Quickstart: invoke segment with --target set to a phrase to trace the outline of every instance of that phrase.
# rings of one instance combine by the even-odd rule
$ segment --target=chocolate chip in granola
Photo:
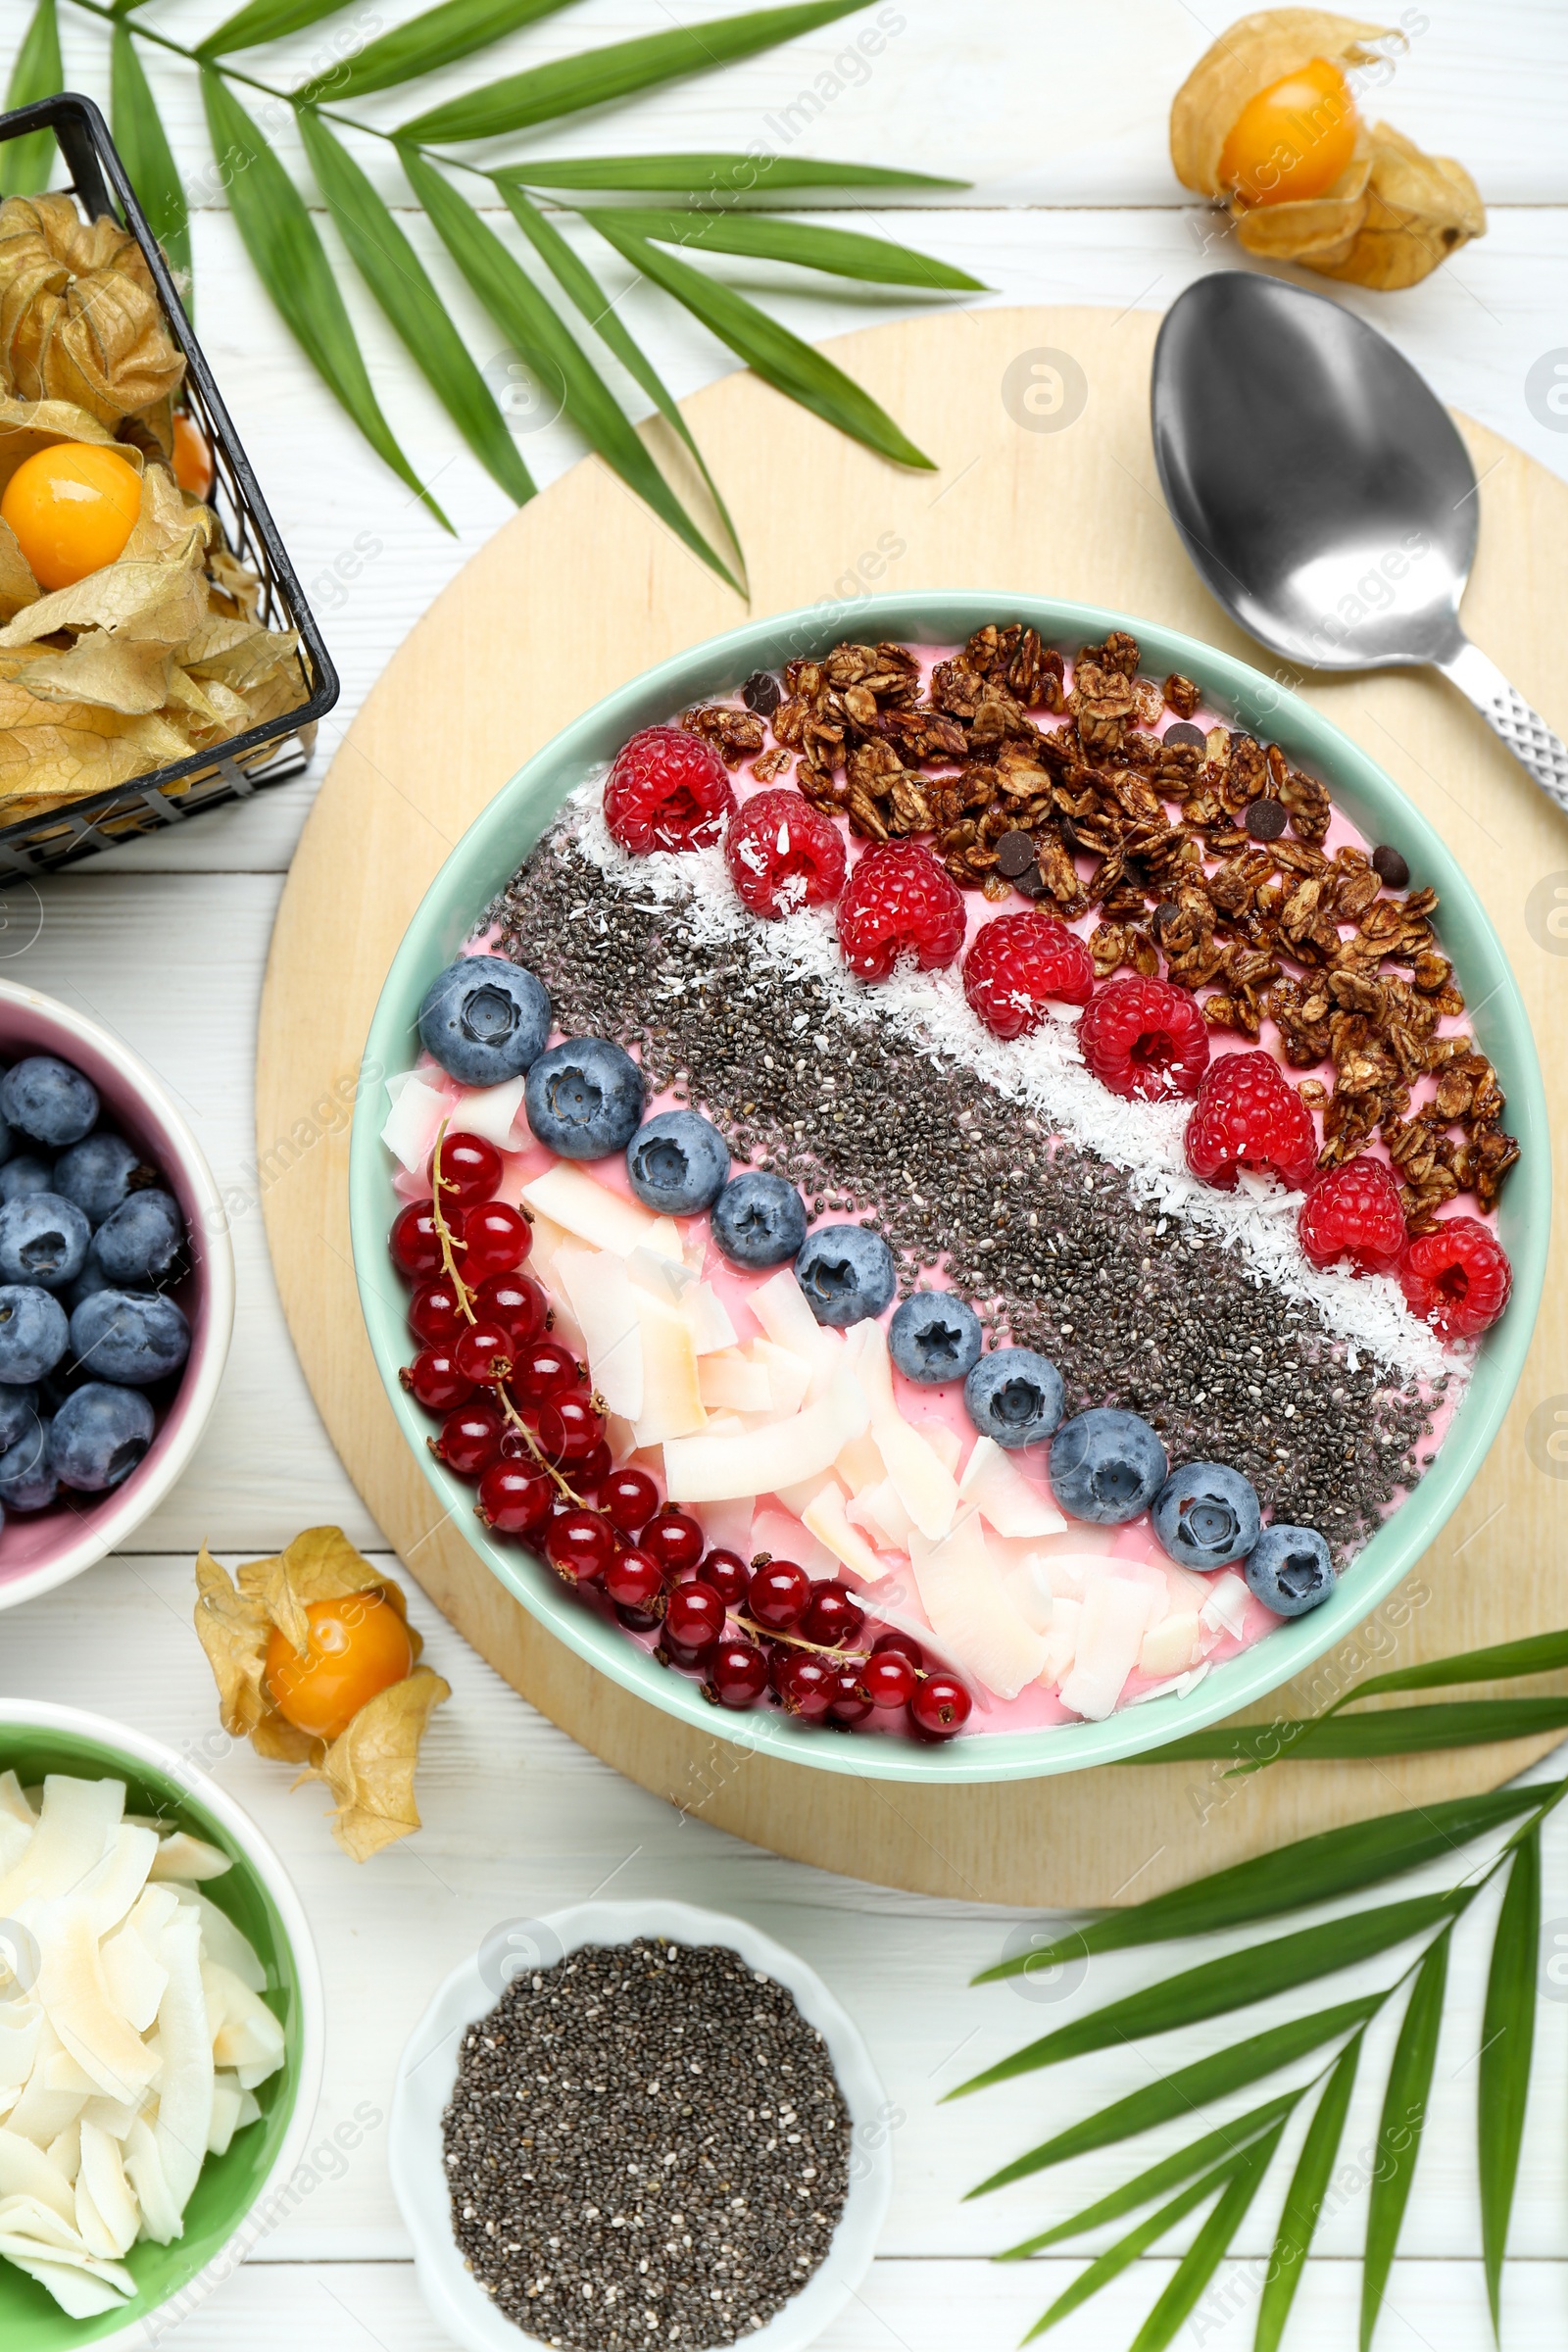
[[[1278,840],[1285,833],[1287,819],[1285,809],[1278,801],[1261,798],[1250,803],[1246,808],[1244,822],[1246,830],[1251,838],[1261,841]]]
[[[1162,743],[1168,746],[1191,745],[1201,751],[1206,747],[1206,738],[1203,730],[1185,720],[1177,720],[1165,729],[1161,738]]]
[[[742,688],[742,698],[749,709],[760,716],[768,717],[778,709],[783,699],[783,691],[777,678],[770,672],[760,670],[748,677]]]
[[[1371,853],[1371,865],[1388,889],[1397,890],[1406,888],[1410,880],[1410,870],[1404,857],[1396,849],[1388,845],[1379,845]]]
[[[1016,880],[1035,860],[1035,847],[1031,836],[1025,831],[1013,829],[1001,834],[994,845],[998,871],[1008,880]]]
[[[1013,888],[1027,899],[1037,901],[1050,895],[1049,886],[1036,863],[1032,861],[1021,872],[1011,877]]]

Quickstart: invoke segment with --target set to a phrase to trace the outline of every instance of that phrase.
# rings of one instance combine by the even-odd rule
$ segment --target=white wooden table
[[[415,1593],[413,1610],[456,1694],[434,1723],[420,1775],[423,1833],[363,1871],[332,1847],[317,1796],[216,1734],[213,1687],[190,1627],[192,1550],[203,1537],[228,1560],[275,1549],[301,1526],[335,1519],[368,1551],[385,1547],[322,1434],[281,1321],[258,1213],[236,1224],[240,1310],[226,1387],[193,1469],[131,1551],[0,1624],[0,1687],[117,1714],[202,1759],[262,1823],[297,1877],[321,1948],[331,2027],[317,2165],[295,2215],[179,2333],[191,2352],[271,2352],[276,2344],[431,2352],[446,2341],[421,2309],[386,2176],[382,2124],[346,2159],[330,2145],[334,2126],[364,2101],[383,2115],[399,2047],[437,1982],[495,1924],[605,1891],[668,1890],[746,1915],[806,1952],[863,2024],[899,2115],[897,2194],[876,2271],[824,2342],[835,2352],[981,2352],[1011,2345],[1077,2269],[1077,2255],[993,2271],[984,2256],[1111,2183],[1115,2159],[968,2207],[960,2194],[1006,2151],[1144,2078],[1140,2054],[1039,2078],[1011,2093],[942,2109],[941,2091],[1043,2028],[1040,2012],[1007,1986],[966,1992],[966,1979],[999,1955],[1012,1920],[842,1882],[737,1844],[621,1782],[507,1690]],[[797,45],[555,134],[557,153],[746,146],[873,21],[889,35],[873,69],[844,84],[800,137],[798,151],[971,175],[975,187],[939,209],[906,205],[897,230],[985,279],[998,302],[1094,302],[1160,309],[1226,250],[1169,175],[1163,128],[1170,93],[1235,6],[1181,1],[904,0]],[[1396,298],[1347,297],[1398,341],[1445,397],[1568,473],[1568,418],[1526,405],[1530,366],[1568,338],[1568,19],[1559,0],[1451,0],[1403,14],[1412,48],[1382,110],[1427,146],[1464,158],[1491,207],[1491,233],[1419,289]],[[449,541],[359,443],[257,289],[226,213],[216,200],[194,222],[203,340],[344,677],[316,773],[407,628],[507,511],[358,290],[347,288],[385,412],[459,527]],[[0,967],[83,1006],[121,1032],[179,1094],[221,1183],[242,1186],[253,1164],[253,1033],[270,924],[315,778],[0,902]],[[1484,1920],[1463,1931],[1457,2002],[1380,2347],[1472,2352],[1488,2341],[1472,2148]],[[1562,2095],[1568,2005],[1542,2000],[1537,2077],[1504,2295],[1509,2346],[1555,2347],[1568,2338],[1568,2168]],[[1364,2068],[1338,2215],[1321,2230],[1293,2340],[1340,2352],[1354,2344],[1358,2247],[1380,2070]],[[586,0],[517,39],[515,63],[731,11],[733,0]],[[626,314],[679,396],[731,364],[684,316],[633,293]],[[1171,2264],[1150,2258],[1060,2331],[1069,2348],[1125,2343]],[[1223,2273],[1182,2340],[1214,2347],[1250,2344],[1258,2275],[1242,2260]],[[181,166],[194,172],[207,154],[195,88],[178,67],[157,75]],[[791,290],[778,307],[808,336],[864,320],[867,303]],[[108,87],[101,28],[65,8],[68,83]],[[229,12],[216,0],[171,0],[154,21],[190,38]],[[527,440],[527,463],[547,482],[580,454],[554,426]],[[1549,1846],[1545,1912],[1568,1926],[1568,1850]],[[1136,1982],[1133,1960],[1098,1964],[1078,2002]],[[0,77],[31,8],[6,0],[0,30]],[[499,339],[460,296],[455,307],[482,361]],[[1267,2252],[1273,2211],[1260,2203],[1242,2240],[1247,2256]],[[381,0],[380,22],[415,14],[415,0]],[[300,73],[323,35],[297,42]]]

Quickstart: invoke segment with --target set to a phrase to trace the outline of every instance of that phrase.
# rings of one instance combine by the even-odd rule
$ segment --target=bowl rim
[[[487,1982],[483,1956],[490,1945],[500,1954],[533,1946],[532,1965],[549,1965],[588,1943],[624,1943],[641,1935],[681,1944],[719,1943],[792,1991],[803,2016],[822,2034],[851,2118],[853,2157],[847,2201],[822,2265],[766,2325],[744,2338],[762,2352],[803,2352],[831,2323],[869,2271],[892,2195],[892,2111],[859,2028],[810,1964],[746,1920],[668,1897],[587,1901],[499,1928],[438,1986],[400,2057],[390,2111],[388,2156],[393,2191],[414,2245],[416,2278],[430,2314],[468,2352],[548,2352],[545,2344],[500,2313],[473,2280],[451,2229],[448,2185],[441,2159],[440,2120],[456,2082],[458,2038],[493,2009],[517,1968]]]
[[[278,1854],[243,1807],[202,1770],[153,1737],[96,1713],[44,1700],[24,1700],[0,1697],[0,1739],[17,1730],[68,1734],[183,1786],[226,1832],[266,1888],[287,1935],[299,1986],[299,2073],[294,2107],[273,2163],[223,2244],[193,2278],[112,2331],[90,2337],[92,2352],[147,2352],[239,2268],[262,2233],[247,2230],[251,2217],[270,2200],[302,2162],[313,2132],[324,2067],[325,1996],[317,1948],[302,1902]],[[176,2321],[166,2316],[175,2302],[181,2306]]]
[[[1207,1675],[1187,1696],[1120,1709],[1102,1721],[962,1738],[932,1747],[887,1738],[824,1739],[775,1713],[746,1714],[709,1705],[695,1682],[664,1669],[579,1603],[532,1554],[467,1529],[471,1490],[429,1454],[427,1421],[396,1380],[406,1338],[401,1298],[391,1306],[384,1228],[394,1200],[379,1130],[384,1121],[380,1087],[362,1088],[354,1107],[350,1168],[351,1231],[362,1312],[386,1394],[429,1484],[497,1581],[572,1649],[625,1689],[702,1733],[781,1761],[853,1777],[951,1785],[1033,1779],[1134,1759],[1242,1711],[1311,1665],[1387,1601],[1457,1506],[1497,1433],[1523,1367],[1541,1298],[1549,1238],[1550,1144],[1544,1090],[1527,1012],[1501,942],[1454,853],[1385,769],[1332,720],[1247,662],[1156,621],[1047,596],[967,589],[901,592],[772,614],[687,648],[611,692],[538,750],[490,800],[443,861],[405,931],[377,1002],[365,1051],[368,1060],[393,1071],[413,1056],[416,1003],[563,802],[632,732],[706,695],[731,691],[750,671],[858,634],[950,645],[1004,613],[1036,625],[1048,642],[1090,643],[1118,628],[1139,638],[1147,668],[1181,670],[1250,728],[1266,730],[1329,781],[1336,801],[1377,807],[1383,838],[1404,843],[1463,932],[1467,998],[1485,1010],[1486,1050],[1507,1063],[1509,1119],[1524,1148],[1504,1200],[1514,1280],[1509,1312],[1482,1344],[1476,1372],[1428,1476],[1376,1532],[1330,1601],[1289,1622]]]
[[[143,1476],[140,1471],[81,1519],[79,1532],[55,1558],[0,1585],[0,1610],[9,1609],[56,1589],[119,1547],[158,1508],[185,1471],[205,1431],[221,1384],[232,1335],[236,1289],[233,1250],[222,1195],[191,1128],[167,1087],[141,1056],[101,1024],[44,991],[0,978],[0,1028],[8,1008],[24,1006],[42,1015],[62,1032],[62,1040],[79,1043],[122,1070],[172,1146],[199,1212],[202,1229],[201,1280],[204,1292],[205,1327],[178,1392],[179,1418]]]

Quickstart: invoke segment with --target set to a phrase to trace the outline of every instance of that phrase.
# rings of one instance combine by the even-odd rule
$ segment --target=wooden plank
[[[266,1209],[284,1307],[327,1426],[374,1514],[430,1593],[509,1679],[600,1754],[674,1802],[696,1789],[707,1817],[754,1840],[851,1874],[963,1898],[1040,1903],[1124,1900],[1324,1823],[1493,1782],[1520,1762],[1520,1750],[1406,1760],[1377,1771],[1314,1764],[1223,1784],[1214,1768],[1169,1765],[974,1789],[879,1787],[760,1758],[680,1727],[612,1686],[547,1637],[475,1561],[403,1445],[374,1375],[347,1272],[346,1141],[328,1141]],[[866,330],[836,347],[943,463],[935,480],[898,474],[744,377],[730,377],[692,403],[693,423],[739,488],[741,530],[757,553],[756,611],[817,603],[830,629],[852,630],[864,584],[1026,586],[1158,616],[1240,652],[1247,648],[1200,588],[1152,489],[1145,411],[1152,315],[1063,310],[978,313]],[[260,1034],[259,1131],[280,1132],[303,1076],[350,1065],[403,926],[457,833],[528,753],[615,682],[731,623],[730,598],[595,466],[581,466],[498,534],[431,610],[365,706],[315,806],[281,904]],[[1560,818],[1469,710],[1433,675],[1311,683],[1308,696],[1382,758],[1457,849],[1514,955],[1552,1084],[1563,1087],[1568,1031],[1558,961],[1525,928],[1522,885],[1564,861]],[[1568,1391],[1568,1314],[1559,1274],[1513,1414],[1479,1480],[1376,1637],[1392,1656],[1429,1656],[1563,1620],[1556,1487],[1530,1464],[1523,1425],[1541,1396]],[[1568,587],[1568,489],[1479,427],[1468,429],[1487,482],[1481,555],[1467,609],[1477,640],[1502,648],[1522,690],[1560,723],[1568,698],[1553,629]],[[1057,435],[1021,432],[999,397],[1004,371],[1018,353],[1043,346],[1075,352],[1091,387],[1084,422]],[[1284,1701],[1321,1705],[1322,1663]],[[1365,1658],[1366,1635],[1339,1654],[1341,1675]],[[466,689],[455,707],[446,686],[461,657]]]

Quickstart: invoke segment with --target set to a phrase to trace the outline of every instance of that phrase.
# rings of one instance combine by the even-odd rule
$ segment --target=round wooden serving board
[[[648,1788],[752,1841],[840,1872],[937,1895],[1023,1906],[1079,1906],[1137,1899],[1279,1841],[1338,1823],[1500,1782],[1551,1741],[1372,1764],[1291,1764],[1226,1784],[1220,1765],[1148,1765],[982,1788],[884,1785],[777,1762],[693,1731],[625,1693],[559,1644],[495,1582],[440,1508],[389,1412],[362,1326],[350,1260],[346,1133],[322,1135],[310,1106],[350,1095],[380,984],[417,901],[466,827],[526,759],[613,686],[745,617],[741,606],[596,461],[585,461],[507,524],[449,587],[394,658],[340,749],[303,834],[277,920],[259,1031],[258,1120],[268,1229],[283,1303],[309,1381],[341,1456],[378,1523],[431,1598],[510,1683],[576,1739]],[[1052,593],[1160,619],[1268,666],[1209,600],[1180,548],[1155,481],[1147,416],[1154,315],[1070,309],[954,313],[870,328],[830,347],[942,466],[938,475],[899,471],[739,371],[689,401],[685,413],[731,503],[751,565],[755,614],[819,604],[825,628],[855,634],[857,602],[875,589],[995,588],[1000,620],[1010,590]],[[1267,1712],[1309,1713],[1354,1674],[1568,1623],[1568,1289],[1560,1209],[1552,1270],[1531,1358],[1504,1430],[1461,1508],[1378,1621],[1281,1693]],[[1534,1022],[1554,1108],[1568,1134],[1568,828],[1471,710],[1434,672],[1308,679],[1304,693],[1389,768],[1460,855],[1509,951]],[[1481,545],[1464,619],[1533,704],[1568,734],[1568,681],[1559,647],[1568,599],[1568,488],[1507,443],[1460,419],[1481,478]]]

